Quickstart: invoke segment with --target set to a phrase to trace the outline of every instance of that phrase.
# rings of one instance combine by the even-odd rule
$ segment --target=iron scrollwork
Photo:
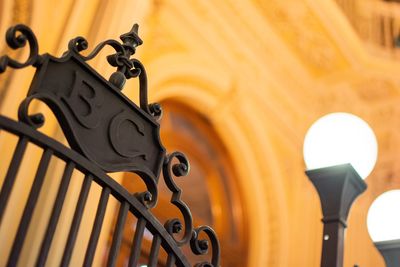
[[[190,169],[189,162],[183,153],[175,152],[167,155],[160,139],[158,119],[162,116],[162,108],[158,103],[148,104],[147,93],[147,76],[145,68],[139,60],[131,57],[143,42],[138,35],[138,27],[136,23],[129,32],[120,36],[121,42],[112,39],[101,42],[86,56],[80,53],[88,48],[88,41],[82,37],[76,37],[69,42],[67,51],[59,58],[46,54],[40,55],[36,37],[29,27],[19,24],[9,29],[6,34],[6,42],[13,49],[23,48],[28,43],[30,50],[29,58],[24,62],[20,62],[7,56],[0,57],[0,74],[8,67],[17,69],[32,66],[37,69],[26,98],[19,104],[18,119],[34,128],[39,128],[44,122],[44,116],[40,114],[29,115],[28,111],[31,100],[38,99],[48,105],[55,115],[71,148],[87,158],[105,172],[127,171],[137,173],[147,185],[147,191],[134,194],[147,210],[154,207],[157,201],[159,177],[162,169],[165,182],[172,194],[171,203],[178,208],[182,215],[184,223],[175,218],[169,220],[163,225],[178,247],[189,244],[194,254],[201,255],[207,254],[209,249],[209,241],[200,239],[200,233],[205,233],[211,242],[212,252],[211,261],[198,263],[194,266],[219,266],[219,243],[214,231],[209,226],[202,226],[194,229],[190,209],[181,199],[181,190],[174,181],[174,177],[186,176]],[[114,54],[107,56],[108,63],[116,69],[107,80],[86,63],[96,57],[106,45],[116,50]],[[121,93],[127,79],[138,78],[140,105],[138,106]],[[181,239],[175,236],[184,229]]]
[[[173,176],[182,177],[180,176],[185,176],[189,173],[190,167],[189,162],[185,156],[185,155],[179,152],[174,152],[166,157],[163,168],[163,174],[165,182],[170,191],[172,192],[171,203],[175,205],[180,211],[184,219],[184,232],[183,236],[181,240],[175,240],[178,246],[182,246],[190,241],[193,229],[192,220],[192,216],[190,211],[187,205],[181,199],[181,190],[174,181]],[[173,236],[178,233],[182,230],[183,226],[180,220],[175,218],[166,222],[165,227],[169,233]],[[173,160],[174,158],[178,159],[179,163],[173,164]]]
[[[200,239],[200,233],[204,232],[207,235],[211,242],[212,254],[211,262],[204,261],[196,264],[195,267],[215,267],[220,266],[220,245],[216,234],[212,228],[208,226],[201,226],[195,229],[194,229],[190,243],[191,248],[193,252],[197,255],[204,255],[208,253],[210,247],[209,242],[205,239]]]
[[[17,69],[26,67],[31,65],[35,66],[36,64],[40,63],[41,59],[40,55],[38,53],[38,43],[36,37],[30,28],[22,24],[17,25],[9,28],[6,33],[6,42],[13,50],[25,47],[27,42],[28,42],[30,49],[30,53],[28,59],[24,62],[20,62],[7,56],[0,57],[0,73],[2,73],[6,70],[7,66]]]

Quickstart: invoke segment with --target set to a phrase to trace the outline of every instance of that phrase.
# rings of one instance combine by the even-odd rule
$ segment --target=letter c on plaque
[[[135,118],[134,118],[124,110],[114,116],[111,120],[109,128],[109,136],[112,146],[117,153],[122,156],[128,158],[143,157],[146,161],[147,157],[145,151],[140,151],[147,145],[143,142],[145,134],[143,123],[135,121]],[[125,140],[121,141],[121,137],[122,131],[128,132],[135,132],[138,134],[132,135],[132,141],[128,142]]]

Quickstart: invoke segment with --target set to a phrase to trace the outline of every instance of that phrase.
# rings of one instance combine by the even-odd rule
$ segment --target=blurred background
[[[162,103],[164,114],[161,123],[161,139],[168,151],[182,150],[188,157],[192,166],[191,174],[178,182],[183,189],[183,198],[191,208],[195,225],[210,224],[219,234],[222,252],[222,266],[267,266],[276,267],[299,266],[320,266],[322,231],[320,204],[317,193],[304,173],[302,146],[306,131],[315,120],[330,112],[350,112],[362,118],[373,128],[378,140],[379,152],[376,168],[367,179],[368,189],[355,203],[350,214],[346,239],[344,266],[380,267],[385,265],[369,237],[366,227],[367,210],[373,200],[382,192],[400,187],[400,63],[400,2],[377,0],[239,0],[230,1],[174,0],[34,0],[0,0],[0,36],[4,36],[8,27],[21,22],[30,26],[38,38],[40,52],[60,56],[67,48],[68,40],[80,35],[88,38],[90,51],[99,42],[109,38],[118,39],[121,34],[129,31],[134,23],[140,23],[139,33],[144,42],[135,55],[146,67],[149,83],[149,101]],[[34,73],[33,67],[15,71],[10,69],[0,76],[0,113],[16,119],[18,105],[25,96]],[[40,196],[41,209],[35,212],[35,225],[28,233],[31,241],[24,248],[20,266],[30,266],[35,263],[28,259],[37,253],[40,244],[35,244],[35,235],[44,230],[43,218],[49,215],[46,197],[54,197],[56,190],[50,180],[47,193]],[[21,183],[12,195],[15,205],[7,210],[9,227],[0,231],[0,267],[4,263],[13,231],[13,216],[20,216],[27,191]],[[56,121],[44,105],[36,102],[32,109],[43,112],[49,117],[41,131],[65,143],[63,135]],[[1,134],[0,185],[17,139]],[[154,212],[161,221],[180,213],[169,205],[170,193],[161,188],[158,206]],[[115,178],[132,192],[137,192],[143,185],[133,174],[114,174]],[[96,267],[105,264],[102,252],[110,246],[112,230],[102,229],[100,252],[96,254]],[[90,61],[90,65],[107,77],[113,72],[104,58],[110,50]],[[119,266],[126,264],[133,230],[126,226]],[[130,79],[122,91],[137,103],[138,97],[138,80]],[[12,51],[0,40],[0,55],[8,54],[21,59],[28,55],[28,51]],[[24,171],[18,175],[29,176],[39,158],[38,154],[24,163]],[[108,207],[105,225],[115,223],[116,211]],[[57,266],[60,256],[56,249],[50,253],[49,266]],[[74,251],[74,266],[80,266],[84,254]],[[144,258],[150,247],[144,247],[142,253]],[[62,170],[54,164],[54,172]]]

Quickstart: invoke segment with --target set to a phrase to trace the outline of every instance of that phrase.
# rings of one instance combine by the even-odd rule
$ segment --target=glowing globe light
[[[369,209],[367,219],[367,224],[368,230],[372,240],[376,242],[386,241],[400,239],[400,215],[399,211],[400,207],[400,190],[392,190],[382,194],[374,201]]]
[[[311,126],[306,135],[303,148],[304,158],[307,169],[315,169],[350,163],[360,176],[364,179],[370,174],[375,164],[377,157],[377,142],[374,133],[367,123],[356,116],[348,113],[331,113],[320,118]]]

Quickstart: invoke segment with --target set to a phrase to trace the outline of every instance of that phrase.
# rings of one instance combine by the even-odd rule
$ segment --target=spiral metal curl
[[[157,120],[159,120],[162,116],[162,110],[161,105],[157,104],[159,103],[148,104],[148,96],[147,91],[148,93],[147,76],[146,71],[144,66],[139,60],[135,59],[131,59],[131,61],[134,67],[133,69],[135,70],[139,70],[139,77],[140,107]]]
[[[196,264],[195,267],[220,267],[220,245],[217,237],[215,231],[211,227],[207,226],[201,226],[193,230],[192,238],[190,241],[190,245],[193,253],[197,255],[204,255],[208,253],[209,247],[209,241],[205,239],[200,239],[199,235],[202,231],[207,235],[211,243],[212,253],[211,262],[201,262]]]
[[[125,84],[127,79],[139,77],[139,90],[140,108],[157,120],[161,119],[162,111],[161,106],[157,103],[149,105],[147,94],[148,88],[146,71],[144,66],[138,59],[130,58],[136,51],[136,47],[142,44],[142,40],[138,37],[138,26],[136,23],[132,28],[130,32],[123,34],[120,38],[123,42],[122,44],[115,40],[111,39],[104,41],[97,45],[89,55],[85,56],[79,53],[88,48],[88,43],[86,39],[80,36],[71,40],[68,45],[68,52],[78,56],[85,61],[91,60],[98,55],[105,46],[110,46],[115,50],[114,54],[107,56],[107,60],[110,65],[118,69],[110,76],[109,81],[120,90],[122,90]]]
[[[45,117],[42,113],[38,113],[30,115],[29,114],[28,112],[29,106],[34,97],[27,97],[20,103],[18,111],[18,119],[36,129],[42,127],[45,121]]]
[[[41,61],[41,57],[38,53],[38,43],[36,37],[30,28],[23,24],[19,24],[9,28],[6,33],[6,41],[9,47],[15,50],[21,48],[25,47],[27,43],[29,44],[30,52],[28,59],[24,62],[20,62],[7,56],[7,55],[0,57],[0,73],[4,72],[8,66],[17,69],[32,65],[35,66],[39,65]]]
[[[137,172],[137,173],[145,184],[147,189],[143,192],[138,192],[134,194],[134,198],[135,197],[142,203],[145,208],[149,209],[153,208],[157,204],[158,196],[158,189],[156,180],[151,177],[147,174],[143,172]]]
[[[166,156],[163,167],[163,174],[165,182],[167,186],[172,193],[171,199],[171,203],[177,207],[180,211],[183,217],[184,221],[184,227],[183,227],[182,222],[176,218],[169,220],[165,223],[165,227],[168,232],[174,239],[178,246],[181,246],[189,242],[191,238],[193,229],[192,215],[187,205],[181,199],[181,194],[182,190],[178,187],[174,181],[173,176],[181,177],[182,176],[186,176],[189,172],[190,168],[189,161],[183,153],[179,152],[174,152]],[[181,232],[184,228],[184,232],[183,237],[179,240],[175,239],[175,234]],[[173,165],[173,159],[175,158],[180,162]]]
[[[77,55],[85,61],[88,61],[92,59],[98,55],[105,46],[109,46],[113,48],[116,52],[117,54],[124,55],[126,54],[125,48],[118,41],[111,39],[102,42],[97,45],[90,54],[86,56],[79,53],[81,52],[88,49],[88,42],[84,37],[78,36],[78,37],[71,39],[68,44],[68,51]],[[110,54],[107,58],[109,62],[112,66],[114,66],[109,60],[108,58],[114,56]],[[118,61],[118,64],[122,65],[123,64]]]

